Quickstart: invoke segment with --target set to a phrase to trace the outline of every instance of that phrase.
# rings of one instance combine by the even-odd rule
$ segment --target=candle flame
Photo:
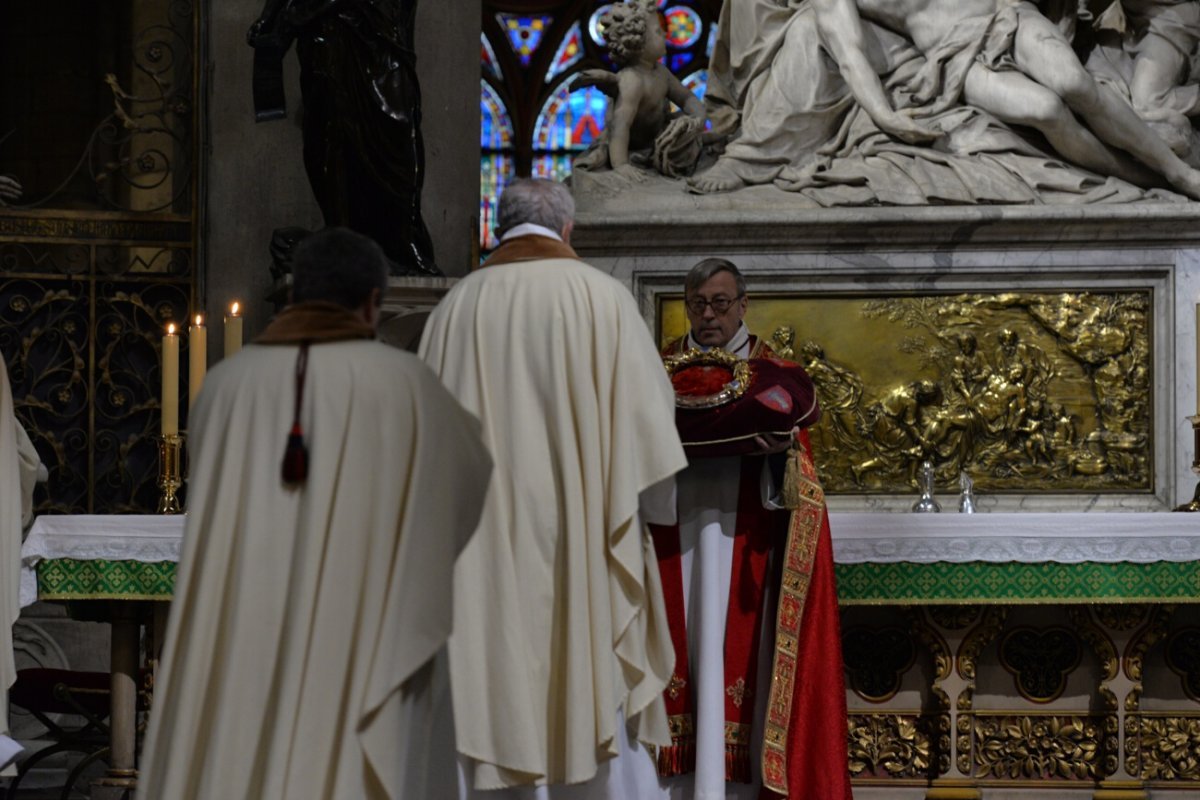
[[[167,328],[167,335],[174,335],[176,328],[174,323],[168,323]]]
[[[239,311],[240,307],[238,302],[234,301],[231,305],[230,310],[230,315],[235,317],[239,315]]]
[[[198,314],[195,317],[195,324],[198,328],[203,325],[203,319],[202,315]]]

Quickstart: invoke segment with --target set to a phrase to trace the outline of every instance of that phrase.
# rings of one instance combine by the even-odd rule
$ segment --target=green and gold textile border
[[[839,601],[840,605],[882,605],[984,603],[1009,604],[1127,602],[1167,602],[1200,603],[1200,562],[1098,563],[937,562],[924,564],[901,562],[885,563],[836,564]]]
[[[166,601],[172,599],[177,565],[175,562],[145,562],[130,560],[113,560],[97,559],[81,560],[62,558],[44,560],[37,565],[38,600],[153,600]]]

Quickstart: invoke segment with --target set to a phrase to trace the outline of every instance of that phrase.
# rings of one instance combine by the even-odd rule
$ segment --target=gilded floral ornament
[[[1101,726],[1096,720],[1075,716],[1006,716],[976,719],[975,727],[976,777],[1016,780],[1021,779],[1050,780],[1094,780],[1100,777],[1100,750]]]
[[[926,722],[923,718],[903,715],[852,715],[849,721],[849,766],[852,777],[876,777],[903,778],[924,777],[930,774],[932,745]]]
[[[1200,781],[1200,717],[1163,717],[1159,718],[1143,718],[1140,727],[1140,736],[1142,756],[1141,777],[1146,780],[1183,781]]]

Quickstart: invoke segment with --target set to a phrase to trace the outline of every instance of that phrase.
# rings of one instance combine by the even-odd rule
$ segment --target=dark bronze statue
[[[261,121],[285,117],[281,61],[294,40],[301,67],[305,169],[327,226],[345,226],[377,240],[392,261],[395,274],[441,274],[434,262],[432,243],[420,213],[420,196],[424,175],[424,152],[420,129],[421,110],[413,41],[416,0],[268,0],[261,15],[248,32],[248,42],[256,49],[254,84],[256,118]]]

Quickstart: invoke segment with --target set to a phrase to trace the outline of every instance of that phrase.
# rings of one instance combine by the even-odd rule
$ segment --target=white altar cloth
[[[930,514],[832,511],[830,515],[835,562],[845,564],[865,563],[1002,562],[1112,563],[1119,562],[1143,563],[1200,561],[1200,515],[1162,512],[1104,513],[979,513],[968,515],[949,512]],[[40,560],[58,558],[152,561],[178,561],[186,516],[182,515],[48,515],[37,518],[22,548],[21,606],[37,601],[36,567]]]
[[[37,565],[44,559],[70,558],[80,560],[98,559],[155,562],[179,560],[186,515],[43,515],[36,519],[21,549],[20,603],[23,608],[37,600]]]
[[[1122,562],[1143,563],[1200,561],[1200,515],[1189,513],[1154,512],[1056,513],[873,513],[829,512],[835,562],[845,564],[863,563],[1004,562],[1111,563]]]

